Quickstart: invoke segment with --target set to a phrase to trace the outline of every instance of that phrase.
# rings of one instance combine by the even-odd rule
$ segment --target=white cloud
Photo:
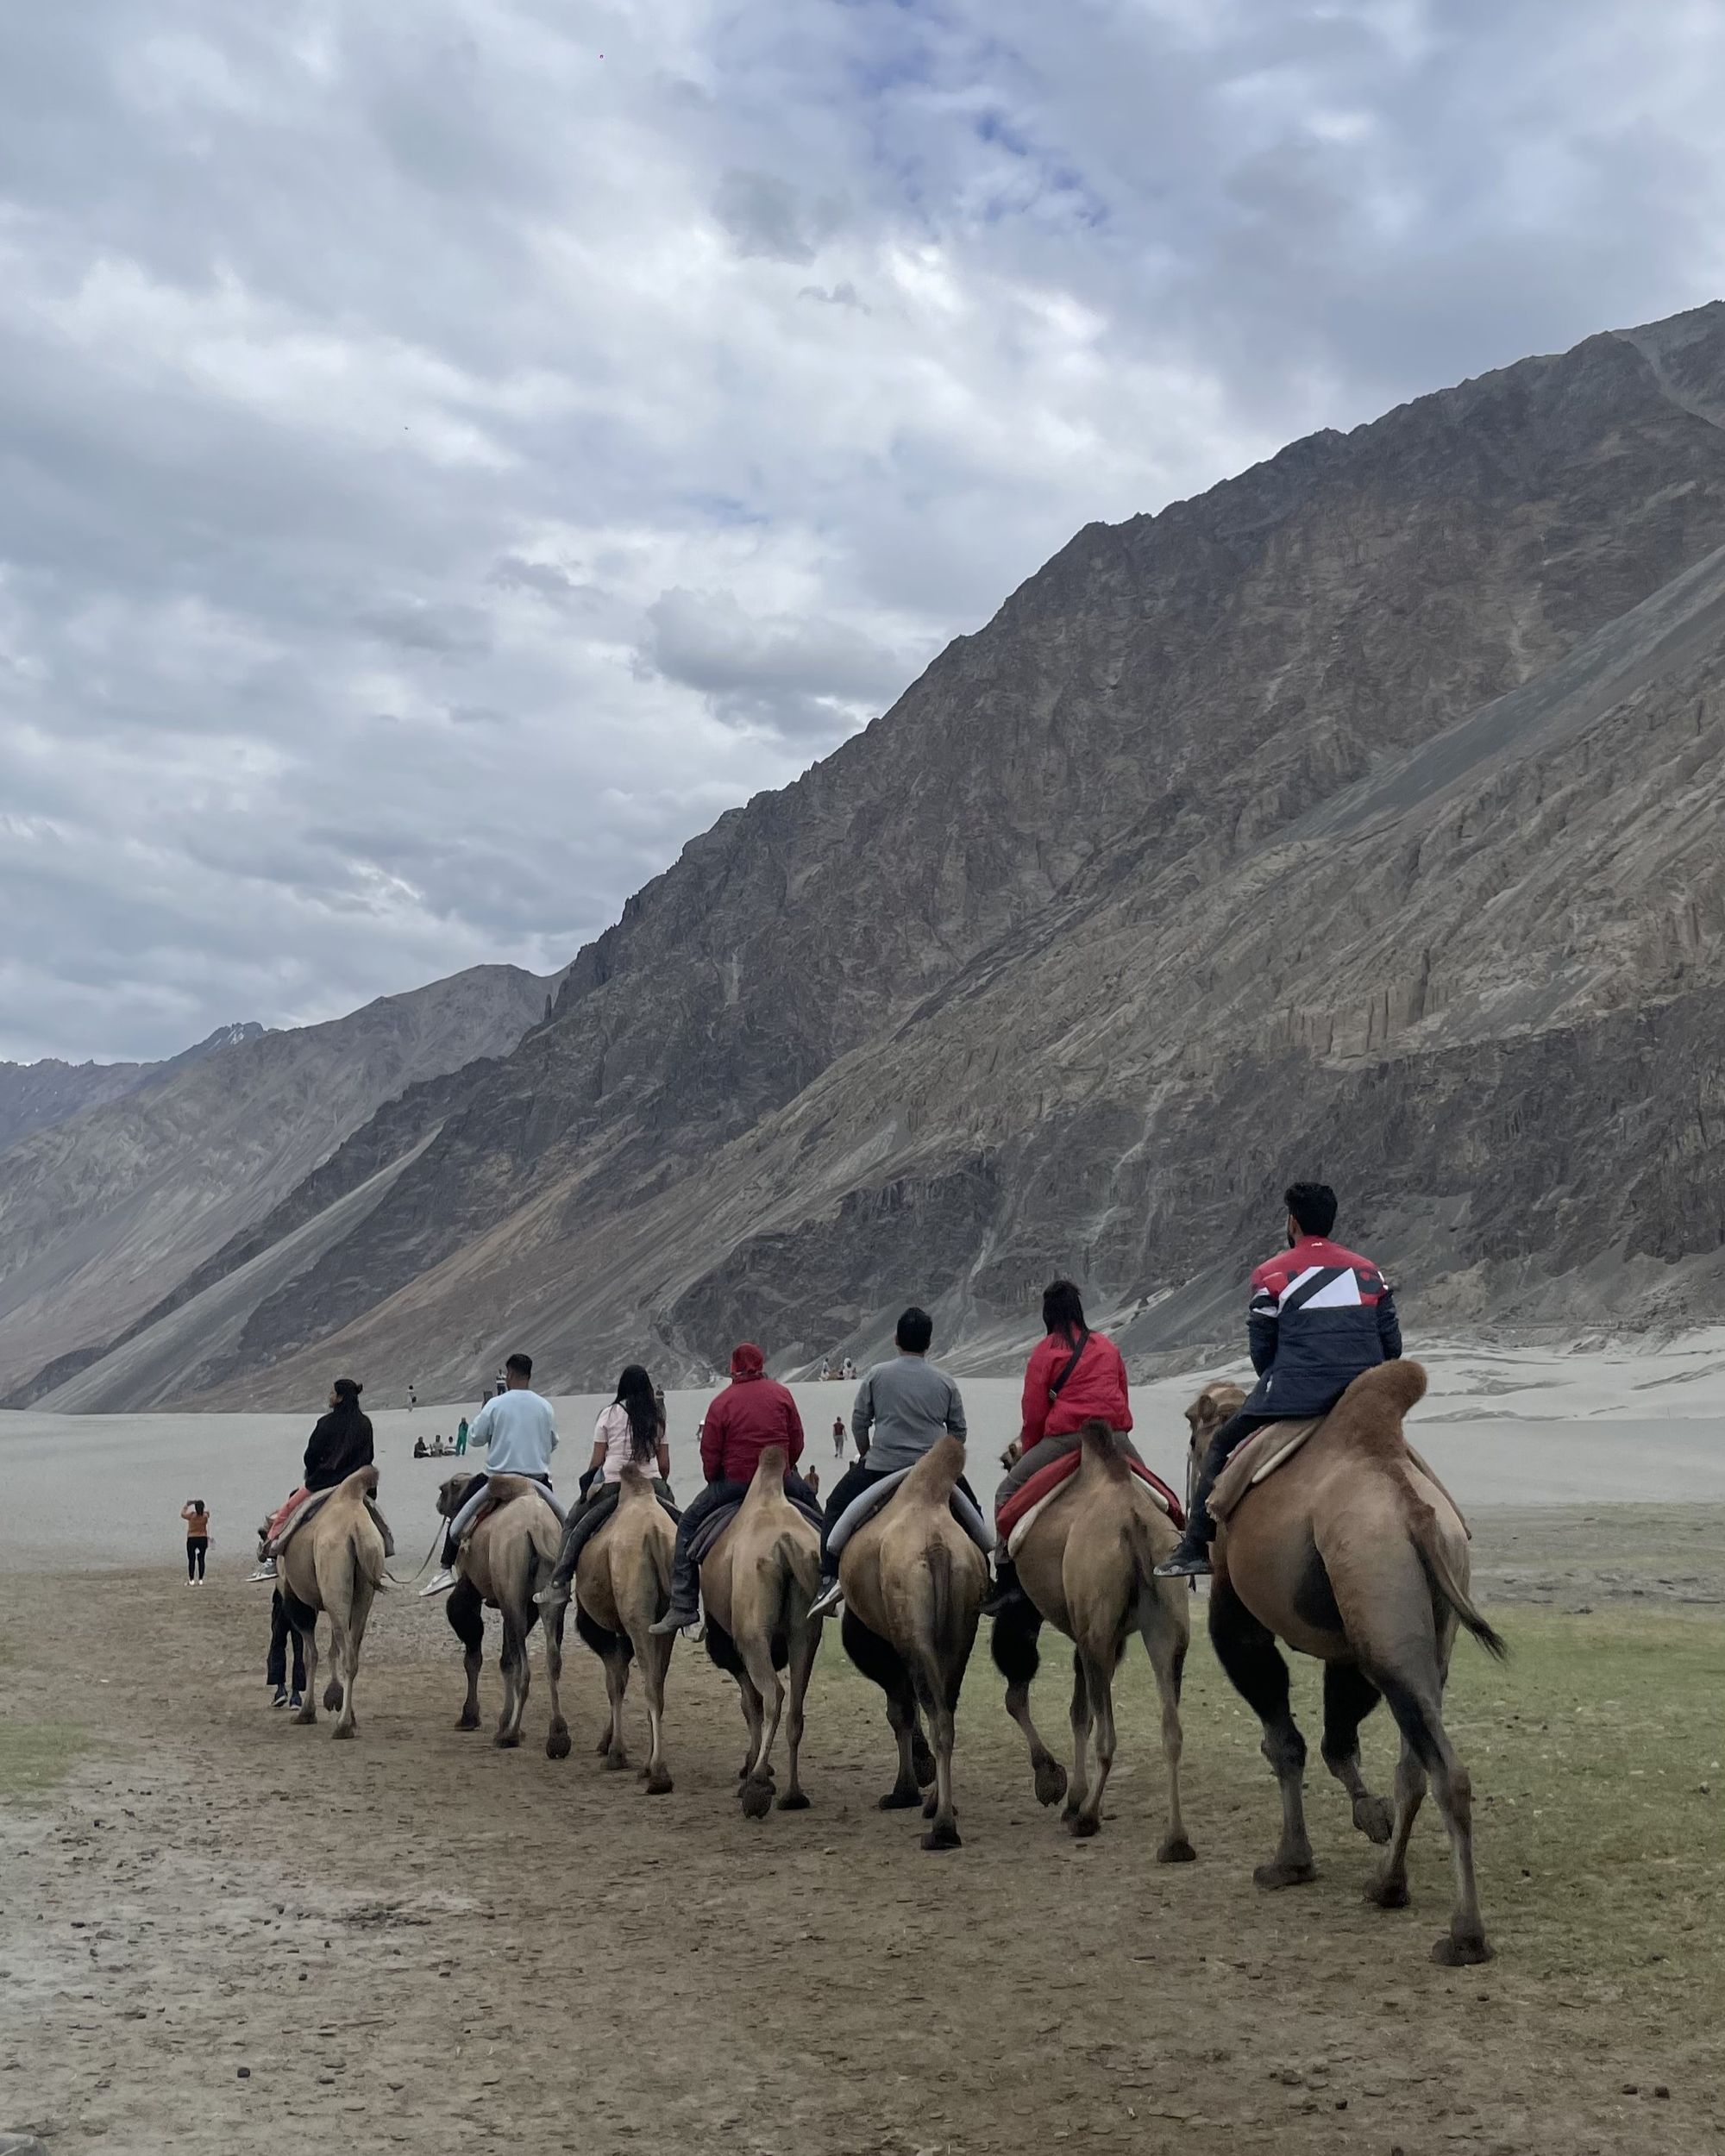
[[[574,16],[528,0],[305,0],[248,11],[204,0],[86,0],[78,9],[12,9],[0,42],[0,1053],[167,1053],[228,1018],[305,1020],[483,957],[554,967],[724,806],[782,780],[884,705],[953,632],[972,629],[1078,526],[1189,494],[1314,424],[1351,424],[1422,388],[1710,297],[1725,283],[1716,114],[1725,86],[1725,19],[1697,0],[1667,8],[1655,40],[1611,0],[1576,0],[1558,40],[1534,0],[1340,0],[1317,10],[1264,0],[954,0],[940,9],[617,0]]]

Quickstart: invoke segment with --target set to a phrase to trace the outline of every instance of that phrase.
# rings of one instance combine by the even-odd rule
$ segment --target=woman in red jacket
[[[1032,1351],[1026,1368],[1019,1440],[1007,1457],[1012,1463],[995,1495],[996,1517],[1007,1499],[1044,1467],[1078,1447],[1078,1432],[1085,1423],[1098,1419],[1108,1424],[1118,1446],[1135,1458],[1126,1366],[1113,1342],[1087,1327],[1079,1288],[1070,1280],[1057,1279],[1045,1289],[1042,1303],[1045,1337]],[[982,1613],[995,1617],[1021,1595],[1015,1568],[1002,1549],[996,1559],[996,1586]]]

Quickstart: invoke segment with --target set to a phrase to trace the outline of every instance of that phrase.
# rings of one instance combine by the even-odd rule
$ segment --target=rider
[[[1208,1496],[1223,1466],[1239,1445],[1266,1424],[1281,1420],[1308,1420],[1326,1414],[1361,1372],[1402,1355],[1401,1334],[1391,1288],[1373,1262],[1327,1239],[1339,1208],[1334,1192],[1326,1184],[1299,1181],[1285,1191],[1287,1252],[1260,1265],[1251,1275],[1248,1319],[1249,1351],[1259,1381],[1238,1413],[1214,1433],[1195,1485],[1186,1532],[1170,1557],[1154,1569],[1159,1577],[1209,1574],[1208,1546],[1216,1532],[1208,1511]]]
[[[1097,1419],[1107,1424],[1118,1449],[1138,1459],[1130,1435],[1132,1426],[1125,1363],[1113,1341],[1088,1327],[1078,1286],[1063,1277],[1049,1283],[1041,1303],[1044,1337],[1032,1353],[1026,1367],[1021,1405],[1021,1432],[1009,1470],[995,1492],[996,1519],[1007,1501],[1043,1469],[1078,1448],[1084,1424]],[[984,1615],[998,1616],[1022,1597],[1016,1569],[1002,1545],[996,1553],[996,1586],[983,1608]]]
[[[363,1385],[349,1377],[336,1379],[329,1398],[329,1411],[317,1421],[304,1455],[302,1483],[271,1518],[266,1532],[272,1539],[310,1494],[336,1487],[361,1468],[374,1463],[373,1426],[358,1406]],[[251,1581],[273,1580],[278,1575],[275,1557],[264,1555]]]
[[[550,1495],[549,1463],[558,1440],[551,1404],[530,1388],[532,1361],[527,1354],[510,1354],[505,1365],[505,1388],[488,1401],[469,1427],[474,1445],[489,1448],[486,1470],[469,1480],[444,1537],[440,1572],[421,1590],[422,1598],[447,1591],[455,1585],[454,1567],[461,1538],[485,1503],[489,1476],[506,1474],[536,1481]],[[562,1518],[561,1509],[552,1498],[553,1509]]]
[[[822,1543],[822,1593],[809,1612],[812,1616],[830,1614],[840,1601],[837,1560],[829,1556],[828,1543],[832,1529],[852,1502],[883,1476],[916,1464],[947,1432],[963,1440],[967,1427],[962,1400],[956,1382],[926,1359],[933,1332],[933,1319],[914,1305],[900,1315],[894,1332],[895,1358],[873,1366],[862,1380],[853,1408],[852,1428],[859,1457],[837,1483],[826,1504]]]
[[[614,1400],[597,1417],[591,1461],[580,1479],[581,1503],[570,1513],[558,1564],[549,1583],[534,1596],[540,1607],[550,1612],[569,1601],[571,1585],[583,1547],[613,1511],[619,1498],[624,1469],[632,1464],[653,1478],[656,1495],[674,1518],[677,1516],[669,1482],[670,1461],[664,1397],[643,1366],[630,1364],[622,1370]]]
[[[695,1532],[714,1511],[744,1496],[762,1452],[775,1445],[784,1448],[787,1463],[786,1494],[813,1504],[794,1467],[804,1448],[804,1432],[797,1406],[788,1388],[767,1376],[761,1348],[746,1341],[735,1348],[731,1361],[731,1382],[710,1405],[700,1431],[700,1457],[706,1483],[683,1514],[678,1527],[669,1610],[649,1629],[662,1635],[699,1622],[699,1580],[691,1545]]]

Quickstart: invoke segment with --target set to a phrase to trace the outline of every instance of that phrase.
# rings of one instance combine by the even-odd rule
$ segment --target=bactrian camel
[[[1471,1781],[1444,1728],[1443,1696],[1457,1626],[1465,1626],[1496,1656],[1504,1643],[1470,1600],[1467,1532],[1452,1502],[1403,1443],[1402,1420],[1427,1389],[1421,1366],[1402,1359],[1362,1374],[1301,1449],[1234,1504],[1215,1540],[1209,1620],[1212,1639],[1227,1675],[1264,1723],[1264,1752],[1280,1783],[1283,1827],[1276,1855],[1253,1875],[1267,1889],[1296,1885],[1316,1876],[1302,1808],[1306,1744],[1290,1714],[1289,1671],[1276,1639],[1325,1663],[1323,1760],[1351,1796],[1355,1825],[1389,1850],[1366,1896],[1384,1908],[1408,1905],[1408,1842],[1430,1777],[1452,1844],[1457,1893],[1449,1931],[1433,1948],[1433,1959],[1456,1966],[1490,1958],[1474,1883]],[[1387,1701],[1402,1737],[1394,1814],[1362,1779],[1358,1730],[1380,1698]]]
[[[781,1810],[805,1809],[809,1801],[800,1783],[800,1761],[807,1685],[820,1638],[821,1620],[808,1614],[819,1590],[819,1537],[815,1526],[787,1499],[782,1487],[788,1463],[785,1449],[775,1445],[764,1450],[741,1506],[701,1564],[700,1578],[709,1657],[738,1682],[750,1745],[739,1777],[742,1809],[750,1818],[762,1818],[772,1807],[775,1783],[772,1754],[781,1720],[787,1720],[789,1781],[776,1802]]]
[[[1106,1422],[1092,1421],[1082,1427],[1082,1457],[1076,1470],[1038,1508],[1019,1543],[1015,1558],[1019,1577],[1035,1614],[1010,1609],[994,1622],[991,1651],[1007,1681],[1007,1708],[1026,1738],[1038,1798],[1045,1805],[1066,1796],[1064,1819],[1074,1837],[1092,1836],[1101,1827],[1103,1797],[1116,1750],[1112,1681],[1132,1631],[1143,1638],[1160,1694],[1162,1743],[1168,1781],[1168,1811],[1159,1862],[1190,1862],[1195,1853],[1185,1833],[1180,1796],[1182,1677],[1189,1639],[1189,1592],[1184,1582],[1154,1579],[1152,1570],[1177,1540],[1173,1523],[1120,1452]],[[1074,1641],[1074,1688],[1070,1714],[1075,1760],[1070,1782],[1033,1727],[1028,1694],[1038,1664],[1037,1636],[1044,1618]],[[1097,1764],[1094,1780],[1088,1776],[1087,1752],[1094,1732]]]
[[[958,1438],[941,1437],[881,1507],[855,1531],[843,1550],[838,1574],[846,1607],[841,1635],[853,1663],[886,1691],[888,1719],[900,1750],[894,1788],[881,1800],[881,1808],[907,1808],[919,1802],[926,1755],[919,1719],[925,1716],[932,1743],[934,1792],[924,1807],[931,1825],[922,1839],[925,1850],[959,1847],[952,1779],[955,1715],[988,1585],[988,1564],[975,1544],[951,1514],[950,1500],[964,1465],[964,1448]]]
[[[483,1657],[485,1607],[497,1607],[503,1620],[500,1664],[505,1697],[493,1741],[500,1749],[518,1746],[530,1686],[529,1639],[543,1615],[533,1597],[549,1581],[561,1552],[563,1526],[530,1479],[496,1474],[489,1479],[492,1503],[467,1532],[455,1561],[457,1581],[447,1601],[448,1621],[463,1644],[467,1689],[456,1727],[466,1732],[480,1727],[479,1683]],[[564,1604],[543,1620],[546,1674],[552,1707],[546,1756],[560,1760],[570,1753],[571,1739],[560,1700]],[[443,1482],[437,1507],[445,1518],[457,1511],[470,1478],[460,1475]]]
[[[366,1465],[335,1488],[310,1519],[292,1532],[278,1555],[278,1584],[288,1619],[300,1641],[305,1671],[303,1704],[295,1720],[306,1725],[317,1721],[317,1616],[327,1613],[330,1626],[331,1675],[323,1698],[324,1708],[338,1711],[333,1736],[349,1739],[356,1734],[355,1683],[360,1653],[373,1601],[385,1576],[385,1542],[366,1502],[378,1489],[379,1474],[375,1465]]]
[[[656,1636],[651,1628],[668,1609],[675,1530],[646,1475],[633,1464],[624,1467],[617,1507],[581,1550],[574,1581],[577,1632],[604,1664],[611,1718],[597,1748],[607,1769],[626,1768],[623,1713],[631,1658],[640,1664],[646,1695],[649,1735],[644,1783],[649,1794],[669,1793],[674,1785],[665,1764],[663,1745],[664,1688],[675,1635]]]

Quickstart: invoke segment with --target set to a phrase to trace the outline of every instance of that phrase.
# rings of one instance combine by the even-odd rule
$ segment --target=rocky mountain
[[[711,1369],[744,1332],[787,1368],[825,1350],[868,1354],[911,1294],[929,1303],[960,1366],[987,1364],[1022,1340],[1049,1272],[1074,1270],[1138,1353],[1235,1331],[1240,1269],[1263,1243],[1289,1175],[1327,1175],[1349,1200],[1344,1225],[1400,1275],[1409,1323],[1718,1314],[1725,1189],[1711,1135],[1725,1109],[1725,878],[1720,847],[1725,727],[1725,304],[1516,365],[1408,405],[1347,435],[1320,434],[1189,503],[1078,536],[974,636],[956,640],[888,714],[789,787],[724,817],[574,962],[549,1021],[499,1060],[409,1087],[206,1263],[190,1295],[141,1317],[129,1341],[45,1395],[61,1407],[303,1401],[342,1363],[458,1395],[513,1341],[530,1344],[549,1382],[596,1382],[635,1354],[673,1376]]]
[[[485,1052],[506,1053],[543,1014],[549,983],[513,967],[480,967],[324,1025],[268,1032],[254,1026],[235,1029],[216,1052],[198,1051],[157,1068],[123,1095],[34,1132],[0,1156],[0,1388],[11,1390],[80,1368],[145,1313],[172,1297],[205,1261],[267,1214],[403,1088],[468,1064]]]
[[[53,1057],[27,1064],[0,1061],[0,1153],[36,1130],[50,1128],[85,1110],[130,1094],[219,1050],[259,1036],[265,1030],[254,1021],[219,1027],[203,1041],[166,1062],[71,1064]]]

